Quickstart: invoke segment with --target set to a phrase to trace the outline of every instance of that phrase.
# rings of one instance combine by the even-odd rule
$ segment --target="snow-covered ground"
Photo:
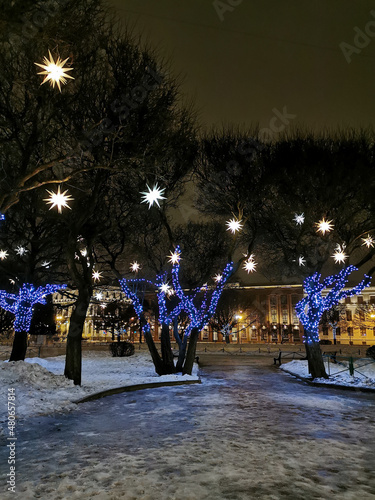
[[[15,389],[16,401],[16,414],[17,418],[54,413],[52,412],[70,410],[76,407],[75,401],[92,394],[109,389],[139,384],[158,382],[193,380],[198,380],[196,364],[192,376],[168,375],[160,377],[156,374],[149,354],[145,352],[139,352],[130,357],[113,358],[107,352],[84,352],[82,367],[82,386],[76,386],[64,377],[65,356],[52,357],[43,359],[39,358],[29,358],[22,362],[0,362],[0,395],[1,401],[7,401],[8,389]],[[7,407],[4,403],[0,408],[0,422],[5,422],[7,415]]]
[[[375,394],[338,390],[307,385],[274,368],[272,359],[264,357],[253,358],[245,365],[243,357],[230,356],[231,365],[201,366],[202,383],[121,394],[79,405],[75,411],[21,420],[17,429],[16,494],[6,492],[5,479],[0,490],[0,499],[45,500],[277,500],[375,500],[375,419],[374,410]],[[0,472],[8,473],[7,452],[3,447],[0,451]]]
[[[339,361],[336,363],[325,363],[326,371],[329,375],[329,379],[319,378],[314,380],[313,382],[334,385],[347,386],[355,388],[366,388],[375,389],[375,359],[365,359],[357,360],[354,364],[354,373],[352,377],[349,372],[349,361]],[[308,362],[304,360],[295,360],[281,365],[280,369],[292,374],[303,378],[310,379],[311,377],[308,371]]]

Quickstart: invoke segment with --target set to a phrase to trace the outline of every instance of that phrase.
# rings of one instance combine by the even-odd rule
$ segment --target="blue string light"
[[[66,288],[66,285],[48,285],[39,287],[35,289],[32,284],[23,284],[17,295],[5,292],[6,291],[0,291],[0,307],[10,312],[15,315],[14,326],[15,332],[29,332],[33,313],[33,306],[37,303],[46,304],[45,297],[61,289]]]
[[[222,274],[222,278],[217,284],[209,299],[209,293],[208,288],[204,288],[204,293],[200,303],[196,305],[197,297],[202,289],[198,288],[191,293],[184,291],[181,286],[179,277],[180,263],[180,259],[173,264],[171,275],[173,287],[176,296],[180,301],[168,312],[166,297],[168,293],[165,286],[166,282],[166,272],[156,276],[155,282],[143,279],[123,279],[119,280],[121,288],[125,294],[132,302],[136,313],[139,319],[143,314],[143,305],[141,302],[136,290],[138,284],[149,284],[158,290],[157,294],[159,310],[159,320],[161,324],[170,324],[182,311],[186,312],[190,319],[190,321],[184,333],[185,338],[189,336],[193,328],[202,330],[214,313],[219,299],[226,283],[233,271],[233,263],[228,263]],[[175,250],[176,254],[180,255],[180,248],[178,245]]]
[[[309,277],[304,282],[304,289],[307,295],[300,301],[299,301],[295,307],[296,312],[304,328],[306,334],[303,338],[304,342],[309,344],[315,342],[319,342],[319,323],[324,312],[330,309],[342,299],[355,295],[360,294],[364,288],[370,286],[371,280],[370,276],[364,274],[364,279],[356,286],[348,290],[343,290],[348,282],[348,276],[354,271],[359,270],[354,266],[349,266],[340,271],[337,275],[333,275],[325,278],[321,284],[321,275],[316,273]],[[329,287],[333,287],[326,293],[323,297],[323,290]]]
[[[0,221],[6,220],[5,219],[5,214],[4,214],[0,212]]]

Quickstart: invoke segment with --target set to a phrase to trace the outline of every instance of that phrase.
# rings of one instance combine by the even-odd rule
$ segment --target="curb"
[[[310,379],[296,374],[288,370],[284,369],[281,370],[304,382],[312,386],[319,387],[323,387],[336,388],[344,390],[366,392],[374,393],[375,389],[363,387],[359,387],[343,385],[330,383],[325,383],[315,382]]]
[[[170,386],[187,385],[201,383],[200,379],[196,380],[178,381],[155,382],[126,386],[110,389],[89,395],[83,398],[78,400],[72,401],[73,403],[78,404],[87,402],[99,399],[105,397],[125,392],[130,392],[155,388]]]

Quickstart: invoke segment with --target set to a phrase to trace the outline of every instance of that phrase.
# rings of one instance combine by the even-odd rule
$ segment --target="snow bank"
[[[76,386],[64,377],[65,356],[46,358],[28,358],[23,362],[0,362],[0,399],[5,403],[0,406],[0,422],[5,422],[7,417],[7,409],[6,405],[8,390],[14,388],[16,396],[16,418],[24,418],[30,416],[49,414],[54,412],[71,410],[76,406],[75,401],[92,394],[109,389],[153,382],[159,382],[191,380],[198,380],[197,367],[194,367],[194,376],[168,375],[160,377],[155,373],[153,364],[147,352],[137,353],[130,357],[114,358],[105,352],[85,352],[82,364],[82,386]]]
[[[371,359],[362,359],[355,362],[354,367],[355,369],[353,377],[349,374],[349,361],[339,361],[337,364],[330,362],[328,368],[328,363],[325,363],[327,373],[330,373],[329,379],[320,378],[314,379],[314,382],[319,383],[323,383],[329,385],[335,385],[346,386],[356,388],[366,388],[375,389],[375,361]],[[308,362],[305,360],[294,360],[292,361],[281,365],[279,368],[293,375],[308,379],[312,379],[308,372]]]

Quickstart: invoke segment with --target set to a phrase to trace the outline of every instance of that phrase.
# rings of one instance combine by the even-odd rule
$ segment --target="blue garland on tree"
[[[0,307],[10,312],[15,315],[14,326],[15,332],[29,332],[33,313],[33,306],[37,303],[46,304],[45,296],[54,293],[59,290],[66,288],[66,285],[47,285],[36,288],[31,284],[24,283],[20,289],[18,295],[10,293],[4,291],[0,291]]]
[[[364,279],[356,286],[347,290],[344,289],[348,282],[348,276],[353,272],[359,270],[354,266],[349,266],[340,271],[337,275],[333,275],[326,278],[321,282],[321,274],[315,273],[304,280],[304,288],[306,295],[295,307],[296,313],[304,327],[305,333],[303,339],[305,343],[319,342],[319,323],[324,312],[330,309],[342,299],[355,295],[360,294],[364,288],[370,286],[371,280],[371,276],[365,275]],[[332,287],[324,296],[323,290]]]
[[[166,299],[168,294],[165,286],[167,274],[163,273],[156,276],[155,282],[144,279],[123,279],[119,280],[122,290],[125,294],[132,302],[136,313],[139,319],[143,314],[143,305],[137,292],[137,288],[139,284],[150,285],[158,290],[157,294],[159,310],[159,321],[163,324],[170,324],[184,310],[190,318],[190,322],[183,335],[188,337],[194,327],[201,331],[214,313],[225,284],[231,275],[234,267],[232,262],[227,264],[222,274],[221,280],[217,284],[210,297],[208,287],[195,289],[191,294],[182,289],[179,278],[180,264],[180,258],[173,264],[172,271],[172,281],[174,292],[179,301],[169,312]],[[200,304],[196,305],[198,294],[204,291]],[[175,250],[175,254],[180,255],[180,248],[178,245]]]

